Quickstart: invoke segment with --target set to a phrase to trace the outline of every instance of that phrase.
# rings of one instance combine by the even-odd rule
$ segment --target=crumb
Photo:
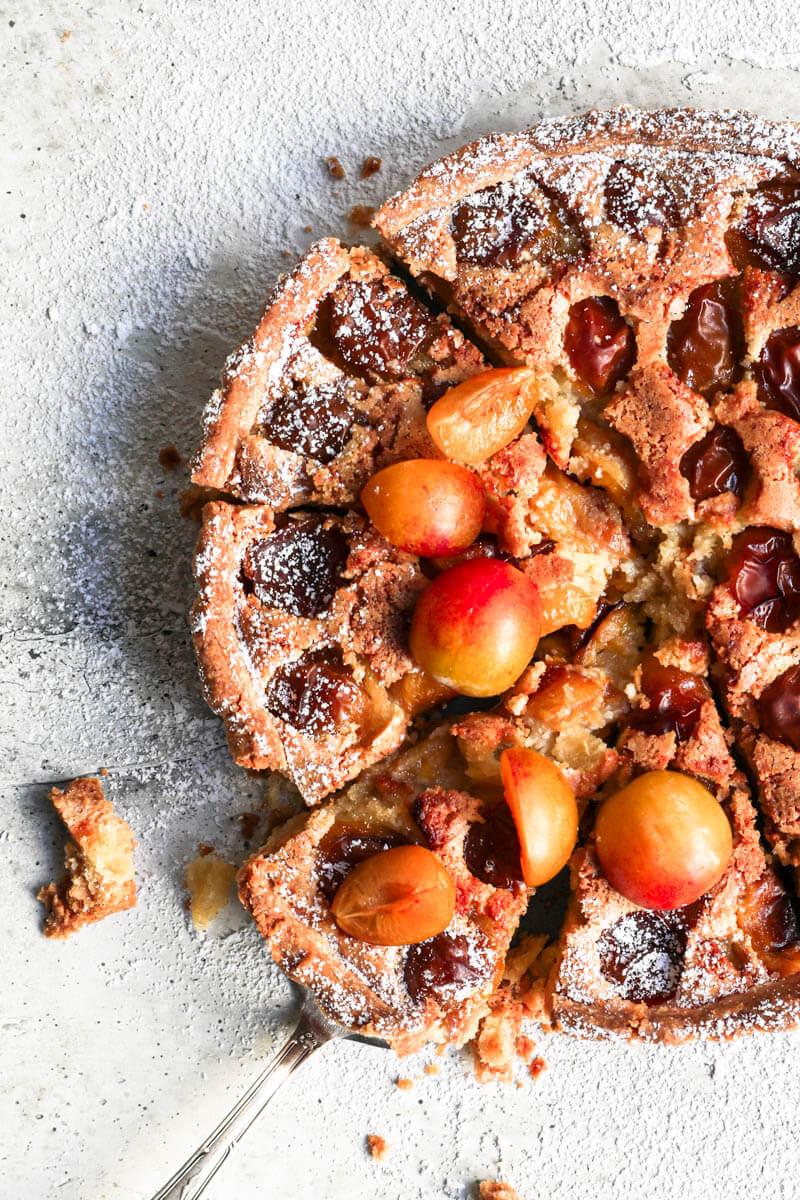
[[[374,207],[357,204],[352,207],[347,214],[347,220],[352,224],[361,228],[370,228],[375,211]]]
[[[304,231],[304,232],[309,233],[313,232],[313,227],[309,224],[308,224],[303,227]]]
[[[169,471],[175,470],[182,462],[182,456],[173,444],[164,447],[159,451],[158,458],[159,463],[164,470]]]
[[[445,1043],[440,1043],[436,1048],[436,1052],[439,1057],[443,1056],[445,1052],[446,1048]]]
[[[433,1076],[438,1075],[440,1071],[439,1065],[434,1063],[430,1063],[425,1066],[424,1071],[426,1075]]]
[[[360,176],[362,180],[369,178],[380,171],[382,166],[382,158],[375,156],[367,156],[362,165]]]
[[[214,853],[214,848],[212,845],[205,843],[200,843],[198,846],[198,855],[201,857],[205,857]]]
[[[540,1056],[536,1056],[530,1063],[529,1068],[529,1072],[532,1078],[536,1079],[546,1068],[546,1061]]]
[[[157,489],[156,493],[156,498],[160,499],[164,499],[164,494],[163,489]]]
[[[478,1200],[519,1200],[518,1193],[508,1183],[501,1181],[482,1181],[479,1186]]]
[[[529,1037],[525,1035],[519,1035],[516,1040],[516,1054],[525,1061],[529,1061],[532,1057],[535,1046],[535,1042]]]
[[[261,814],[252,812],[245,812],[240,814],[235,818],[240,827],[244,841],[250,841],[261,819]]]
[[[283,249],[281,253],[283,257],[288,259],[293,257],[293,256],[290,251]]]
[[[382,1160],[386,1156],[388,1149],[388,1144],[384,1138],[379,1135],[369,1134],[367,1138],[368,1149],[371,1156],[378,1161]]]
[[[100,770],[100,774],[105,777],[107,777],[109,773],[107,768],[101,768]]]
[[[334,156],[327,156],[324,161],[331,176],[337,179],[341,179],[345,178],[345,171],[338,157]]]
[[[63,792],[54,787],[50,792],[50,800],[71,835],[64,851],[66,873],[60,881],[41,888],[36,896],[48,910],[44,930],[46,937],[64,938],[84,925],[136,906],[136,894],[133,863],[133,853],[136,843],[129,825],[115,813],[112,804],[105,798],[99,778],[86,778],[72,781]]]
[[[412,1079],[405,1077],[401,1077],[396,1080],[396,1086],[402,1090],[410,1090],[414,1088],[414,1083]]]
[[[71,30],[66,30],[68,31],[63,32],[61,36],[60,40],[62,44],[66,43],[71,37]]]
[[[199,856],[188,864],[185,871],[185,885],[190,895],[191,904],[190,909],[192,921],[196,929],[204,931],[227,904],[230,889],[236,874],[236,867],[211,852],[209,848],[201,847]]]

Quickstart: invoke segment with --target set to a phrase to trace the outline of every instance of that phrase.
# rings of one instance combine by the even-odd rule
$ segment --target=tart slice
[[[651,525],[663,527],[692,515],[695,502],[681,468],[685,453],[727,420],[714,412],[715,397],[741,379],[744,342],[739,273],[746,267],[783,275],[797,273],[797,169],[800,162],[800,128],[788,123],[771,123],[740,113],[723,114],[684,110],[655,113],[625,108],[545,123],[522,133],[486,137],[427,167],[405,192],[387,201],[374,222],[391,249],[426,286],[484,335],[507,362],[528,362],[547,379],[534,413],[546,448],[558,465],[635,499]],[[779,319],[787,328],[797,323],[787,310]]]
[[[669,790],[696,781],[720,803],[732,830],[733,850],[720,880],[696,901],[668,911],[641,908],[612,887],[599,864],[595,831],[573,858],[570,907],[546,990],[546,1005],[555,1026],[575,1032],[616,1034],[679,1042],[693,1036],[728,1037],[752,1029],[788,1026],[796,1021],[800,959],[800,935],[788,895],[761,848],[746,780],[736,767],[705,677],[707,661],[702,645],[676,641],[657,650],[636,672],[636,702],[619,743],[619,767],[603,794],[612,795],[632,779],[650,779]],[[586,816],[594,825],[594,807]]]
[[[216,501],[206,505],[194,563],[199,593],[192,611],[192,631],[206,697],[213,710],[222,716],[234,760],[254,770],[280,770],[292,779],[308,803],[314,803],[399,746],[415,704],[432,704],[442,688],[426,687],[408,654],[405,619],[425,581],[416,559],[393,548],[360,516],[297,512],[282,516],[263,506],[238,506]]]
[[[447,386],[467,378],[484,367],[482,355],[444,316],[436,317],[416,300],[373,252],[361,246],[348,250],[333,238],[318,242],[277,287],[255,332],[227,363],[221,390],[213,395],[206,409],[202,441],[193,463],[192,482],[280,510],[310,502],[338,506],[354,503],[371,473],[392,462],[429,453],[433,448],[425,426],[425,410]]]
[[[765,834],[778,860],[792,870],[800,883],[800,560],[796,535],[772,526],[751,526],[737,535],[722,567],[723,578],[711,595],[707,614],[708,627],[719,661],[719,676],[738,737],[757,782]]]
[[[471,782],[455,738],[444,726],[416,746],[409,747],[388,764],[373,769],[334,800],[281,826],[239,873],[240,895],[266,940],[273,958],[291,977],[311,988],[326,1014],[352,1030],[385,1038],[400,1054],[410,1053],[430,1041],[460,1045],[472,1038],[502,972],[505,954],[530,895],[521,878],[518,842],[509,821],[502,824],[509,865],[498,869],[498,839],[485,833],[500,826],[485,819],[486,805],[493,812],[500,799],[494,789]],[[423,847],[453,883],[454,903],[451,920],[435,936],[420,938],[423,901],[414,909],[408,898],[418,884],[414,869],[404,878],[403,901],[407,906],[392,935],[407,944],[380,944],[344,930],[337,921],[342,885],[369,866],[369,880],[361,888],[378,888],[386,854],[400,846]],[[377,923],[388,915],[385,904],[370,935],[381,939]]]

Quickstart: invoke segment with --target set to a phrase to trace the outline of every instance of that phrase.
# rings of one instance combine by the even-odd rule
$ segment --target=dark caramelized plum
[[[738,225],[728,233],[726,240],[731,257],[739,270],[748,265],[794,275],[800,275],[800,180],[786,180],[768,184],[759,189],[746,209]]]
[[[737,281],[732,278],[724,278],[702,286],[691,293],[684,314],[670,326],[667,341],[668,365],[689,388],[704,395],[729,387],[742,376],[740,363],[745,347],[742,323],[737,304]]]
[[[653,655],[648,655],[643,659],[641,689],[650,702],[649,708],[640,707],[631,715],[630,724],[632,728],[650,734],[658,735],[673,731],[681,741],[689,737],[697,725],[703,703],[712,698],[708,683],[704,678],[662,663]]]
[[[330,302],[330,336],[336,349],[347,367],[358,373],[369,371],[382,378],[400,378],[431,332],[432,322],[428,311],[409,294],[399,281],[389,277],[367,281],[346,281],[338,287]]]
[[[621,227],[630,235],[643,240],[648,229],[659,228],[663,231],[676,225],[679,217],[679,208],[677,198],[671,186],[650,163],[620,160],[611,167],[604,185],[605,208],[609,220]]]
[[[483,882],[493,886],[508,889],[523,881],[520,844],[514,820],[507,804],[503,800],[483,814],[485,820],[472,822],[463,845],[466,864],[471,874]]]
[[[276,399],[262,415],[260,423],[263,435],[281,449],[308,456],[325,465],[331,462],[343,449],[350,435],[356,412],[352,402],[353,395],[343,381],[309,387],[298,385],[292,390]]]
[[[741,532],[734,540],[728,562],[728,580],[742,615],[772,634],[785,631],[800,615],[800,560],[795,552],[791,533],[777,530],[767,526],[756,526]]]
[[[754,368],[754,376],[757,382],[759,399],[770,407],[775,408],[796,420],[800,420],[800,327],[794,326],[775,331],[769,337]]]
[[[388,849],[409,844],[409,840],[393,832],[379,833],[368,833],[344,824],[335,824],[325,835],[319,844],[316,873],[320,889],[330,902],[333,898],[342,882],[356,865]]]
[[[346,537],[338,526],[326,526],[324,517],[314,516],[298,521],[290,521],[267,538],[254,542],[247,549],[242,568],[245,591],[252,592],[266,606],[281,609],[299,617],[310,618],[318,616],[328,610],[337,589],[341,585],[349,551]]]
[[[583,250],[583,240],[561,201],[530,184],[527,193],[507,182],[485,188],[462,201],[455,210],[451,221],[458,261],[485,267],[511,268],[521,261],[533,259],[545,264],[576,258]]]
[[[768,870],[746,887],[739,914],[740,925],[750,936],[756,949],[766,961],[768,966],[782,973],[796,973],[798,941],[800,937],[797,918],[788,895],[773,871]]]
[[[344,663],[340,652],[331,648],[309,652],[278,670],[269,681],[266,693],[267,708],[275,715],[297,729],[313,736],[331,732],[348,718],[360,724],[368,719],[370,702],[366,693],[353,678],[349,669]]]
[[[408,993],[415,1004],[423,1003],[429,996],[443,1004],[450,998],[456,999],[479,986],[491,974],[491,966],[485,946],[463,935],[449,934],[445,932],[411,947],[406,958],[404,976]]]
[[[636,1003],[661,1004],[673,998],[679,986],[687,940],[686,921],[681,911],[660,913],[640,910],[624,916],[603,934],[599,940],[600,969],[604,977],[615,986],[622,998]]]
[[[635,361],[636,346],[633,332],[621,315],[615,300],[602,296],[588,298],[572,306],[564,335],[565,348],[570,362],[577,375],[593,395],[611,394],[618,382],[625,378]]]
[[[683,476],[687,479],[692,500],[699,502],[716,497],[727,491],[740,498],[743,494],[749,477],[749,458],[740,437],[733,428],[718,424],[686,451],[681,460],[680,469]]]
[[[769,737],[790,746],[796,751],[800,751],[800,667],[795,666],[782,673],[764,689],[757,702],[757,709],[762,730]]]

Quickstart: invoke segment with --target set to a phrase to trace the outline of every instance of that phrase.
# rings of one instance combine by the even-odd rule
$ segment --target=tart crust
[[[276,526],[276,514],[265,506],[237,506],[220,502],[206,505],[194,559],[199,593],[192,611],[192,632],[205,694],[210,707],[222,716],[235,761],[253,770],[278,770],[288,775],[311,804],[399,746],[410,716],[390,690],[415,670],[405,642],[404,617],[425,582],[415,558],[394,549],[358,515],[294,514]],[[269,707],[268,689],[283,670],[322,648],[342,660],[334,669],[346,677],[340,693],[354,686],[357,715],[339,717],[335,697],[331,720],[320,719],[320,698],[312,687],[300,700],[306,714],[305,722],[289,719],[293,693]],[[324,607],[292,611],[288,571],[320,572],[313,558],[316,532],[333,533],[342,556],[339,573],[331,582],[331,595]],[[312,533],[293,558],[290,547],[287,567],[277,560],[283,573],[264,601],[243,575],[248,552],[310,526]]]

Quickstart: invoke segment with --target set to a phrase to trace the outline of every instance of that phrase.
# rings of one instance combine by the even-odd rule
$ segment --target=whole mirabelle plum
[[[415,660],[431,676],[462,694],[473,696],[491,696],[499,694],[513,684],[530,661],[539,638],[541,622],[541,604],[537,588],[522,572],[500,559],[479,558],[466,561],[450,568],[434,579],[421,596],[414,611],[410,633],[410,647]]]
[[[540,886],[552,879],[565,865],[577,840],[578,828],[578,809],[573,791],[560,769],[545,756],[527,747],[515,746],[502,751],[500,758],[501,774],[505,798],[512,814],[520,842],[521,862],[524,881],[530,887]]]
[[[601,867],[612,886],[625,897],[643,908],[665,910],[680,908],[696,900],[718,882],[726,869],[732,850],[732,833],[725,812],[711,793],[695,779],[674,771],[655,770],[641,775],[604,802],[597,816],[595,827],[596,850]]]
[[[361,493],[361,500],[368,515],[381,534],[394,545],[408,552],[428,557],[457,554],[471,545],[480,532],[485,512],[484,492],[478,478],[464,466],[438,459],[419,459],[399,462],[380,471],[371,478]]]

